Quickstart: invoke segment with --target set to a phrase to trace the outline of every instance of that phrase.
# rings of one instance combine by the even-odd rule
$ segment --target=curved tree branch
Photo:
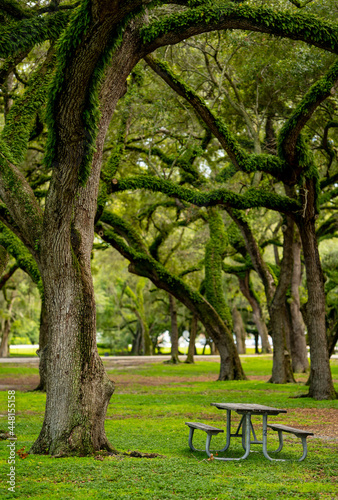
[[[208,191],[200,191],[182,187],[168,180],[163,180],[152,176],[143,175],[119,180],[115,179],[112,188],[113,192],[144,188],[154,192],[161,192],[169,196],[178,198],[185,201],[201,207],[220,205],[239,209],[243,209],[263,206],[270,209],[285,213],[292,213],[300,210],[301,206],[298,202],[285,196],[277,195],[268,191],[260,190],[254,188],[248,189],[244,195],[234,193],[225,189],[220,189]]]

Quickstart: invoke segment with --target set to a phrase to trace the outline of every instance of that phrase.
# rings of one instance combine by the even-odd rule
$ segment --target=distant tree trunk
[[[139,355],[143,354],[142,347],[142,330],[140,322],[137,322],[137,326],[135,335],[133,339],[132,345],[132,349],[131,354],[134,355]]]
[[[289,303],[291,324],[290,343],[292,362],[292,368],[295,373],[303,373],[309,370],[309,364],[307,352],[304,323],[300,307],[299,287],[301,284],[302,275],[301,264],[301,243],[298,230],[297,229],[293,246],[293,272],[291,282],[291,300]]]
[[[287,290],[291,280],[293,264],[293,256],[292,249],[294,234],[294,223],[290,217],[286,217],[286,226],[284,226],[283,257],[281,264],[279,281],[271,303],[269,304],[269,308],[271,327],[273,342],[273,367],[270,382],[275,383],[282,383],[295,382],[292,370],[290,350],[289,346],[290,340],[290,327],[285,299]]]
[[[38,385],[35,390],[46,392],[47,363],[47,359],[48,333],[48,324],[46,311],[43,299],[41,305],[40,320],[39,343],[39,349],[36,351],[39,357],[39,369],[40,381]]]
[[[10,321],[7,317],[4,322],[3,330],[2,335],[0,347],[0,358],[6,358],[10,356],[9,347],[10,326]]]
[[[262,353],[271,353],[272,351],[269,340],[268,334],[268,330],[265,322],[263,316],[262,310],[259,302],[254,292],[251,287],[250,280],[250,271],[248,271],[244,277],[238,277],[239,281],[240,288],[244,296],[250,304],[253,312],[253,320],[255,324],[259,334],[261,338],[262,346]]]
[[[329,357],[330,357],[334,354],[336,343],[337,345],[338,339],[338,320],[336,319],[334,323],[331,327],[328,332],[328,345]]]
[[[281,265],[280,279],[277,287],[272,274],[262,257],[259,247],[250,227],[240,211],[232,209],[227,209],[232,218],[241,230],[246,246],[247,251],[250,256],[253,265],[262,280],[268,305],[271,326],[273,345],[273,363],[272,376],[269,382],[276,383],[283,383],[294,382],[292,371],[290,355],[287,346],[287,340],[289,336],[288,324],[286,320],[285,299],[285,295],[291,279],[292,263],[293,221],[288,217],[284,233],[283,250],[283,259]]]
[[[174,296],[168,293],[169,297],[169,302],[171,322],[171,331],[170,335],[171,341],[171,356],[170,363],[175,364],[179,363],[178,352],[178,336],[177,311],[177,307],[176,300]]]
[[[185,363],[192,364],[194,363],[195,345],[197,332],[198,320],[196,314],[193,314],[190,327],[190,331],[189,344],[187,356]]]
[[[333,384],[330,366],[326,334],[324,278],[321,266],[315,230],[315,202],[316,192],[315,181],[309,179],[305,188],[307,195],[304,216],[296,220],[301,237],[306,270],[308,294],[308,300],[306,310],[306,319],[310,348],[310,356],[311,360],[309,396],[318,400],[331,399],[335,399],[336,395]]]
[[[12,311],[14,301],[14,297],[13,297],[9,300],[6,299],[6,310],[8,317],[4,320],[3,325],[3,329],[0,347],[0,358],[6,358],[10,356],[9,346],[9,342],[11,323],[12,321],[10,316]]]
[[[231,311],[232,315],[233,323],[233,330],[235,334],[236,338],[236,345],[238,353],[239,354],[245,354],[246,350],[245,346],[245,342],[246,334],[244,326],[242,317],[240,313],[236,307],[234,306]]]

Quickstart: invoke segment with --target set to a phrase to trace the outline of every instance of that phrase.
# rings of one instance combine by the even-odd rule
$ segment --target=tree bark
[[[248,224],[237,210],[227,210],[240,229],[253,265],[256,271],[262,280],[267,301],[271,325],[273,345],[273,363],[272,376],[269,382],[276,383],[281,383],[294,382],[292,371],[290,354],[287,346],[289,337],[289,326],[287,320],[285,301],[285,295],[291,278],[292,260],[293,223],[289,217],[287,219],[287,226],[284,234],[283,251],[283,258],[281,266],[280,279],[276,288],[274,278],[267,265],[264,261],[255,238]]]
[[[306,320],[310,349],[310,356],[311,360],[309,396],[318,400],[331,399],[335,399],[337,396],[334,389],[330,366],[326,335],[325,308],[324,278],[321,267],[317,241],[315,231],[315,215],[314,211],[316,194],[314,180],[308,179],[306,186],[306,200],[303,217],[297,218],[297,223],[301,238],[305,262],[308,293],[308,300],[306,310]]]
[[[263,316],[262,310],[260,304],[254,294],[251,288],[250,283],[250,272],[248,271],[244,277],[238,277],[239,281],[240,288],[244,296],[250,304],[253,312],[253,319],[259,334],[261,338],[262,346],[262,353],[273,353],[271,348],[268,336],[268,330],[265,322]]]
[[[279,281],[272,301],[269,305],[269,309],[273,344],[273,364],[272,375],[270,381],[272,383],[284,383],[295,382],[292,370],[290,350],[290,325],[288,319],[288,313],[286,307],[286,293],[291,280],[293,263],[293,256],[292,249],[294,234],[294,221],[289,217],[287,217],[283,237],[283,258],[281,264]]]
[[[44,423],[38,439],[31,448],[31,453],[61,455],[86,455],[100,449],[112,449],[105,434],[104,423],[107,407],[115,386],[107,376],[97,351],[96,342],[95,302],[91,274],[90,261],[94,232],[94,221],[96,212],[103,146],[108,126],[117,103],[126,90],[126,78],[140,57],[137,52],[138,40],[131,31],[127,30],[108,70],[100,92],[101,114],[91,172],[85,187],[79,187],[78,172],[84,149],[82,124],[72,117],[79,112],[79,100],[83,92],[77,95],[75,86],[65,93],[59,112],[60,139],[54,172],[46,202],[44,217],[44,230],[41,237],[39,266],[44,288],[45,303],[48,325],[48,345],[46,350],[47,378],[46,390],[47,396]],[[77,75],[81,74],[81,63],[77,70]],[[83,78],[75,81],[83,86]],[[61,129],[64,122],[67,126]]]
[[[4,321],[3,325],[3,329],[0,347],[0,358],[6,358],[10,356],[9,347],[9,342],[11,323],[11,317],[10,317],[12,310],[14,301],[14,297],[13,296],[10,300],[6,300],[7,304],[7,313],[9,316]]]
[[[179,363],[178,352],[178,334],[177,311],[177,306],[175,297],[169,293],[170,318],[171,316],[171,356],[170,363],[175,364]]]
[[[301,263],[301,243],[298,230],[296,232],[292,249],[293,253],[293,272],[291,282],[291,299],[289,303],[291,326],[290,344],[292,361],[292,368],[295,373],[303,373],[309,370],[309,364],[307,352],[304,323],[300,308],[299,286],[301,285],[302,274]]]
[[[48,333],[48,322],[44,300],[42,299],[41,305],[40,320],[39,343],[39,347],[36,352],[39,357],[39,372],[40,380],[38,385],[35,389],[35,391],[41,391],[46,392],[47,363],[47,359]]]
[[[235,334],[236,338],[236,346],[238,354],[245,354],[246,350],[245,346],[245,342],[246,334],[241,314],[239,313],[238,309],[234,306],[232,309],[233,326],[233,330]]]
[[[191,321],[190,329],[189,344],[187,356],[185,363],[189,364],[193,364],[194,362],[195,348],[196,350],[195,345],[197,333],[198,320],[196,314],[193,314]]]

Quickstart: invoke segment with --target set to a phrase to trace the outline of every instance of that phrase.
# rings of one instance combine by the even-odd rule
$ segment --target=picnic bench
[[[224,452],[229,448],[231,437],[241,437],[244,451],[244,455],[239,458],[223,457],[213,456],[210,447],[212,436],[217,435],[225,430],[198,422],[184,422],[189,428],[189,446],[192,451],[203,451],[195,448],[193,444],[194,430],[201,430],[207,433],[205,448],[206,454],[216,460],[228,461],[229,460],[243,460],[249,455],[251,444],[263,444],[263,455],[270,461],[286,461],[283,459],[272,458],[267,451],[267,428],[278,432],[279,440],[279,445],[278,449],[270,453],[277,453],[281,451],[283,447],[283,432],[290,433],[301,439],[303,447],[303,453],[299,461],[304,460],[307,454],[307,445],[306,440],[308,436],[313,436],[312,432],[298,429],[279,424],[267,424],[268,415],[276,415],[287,412],[286,410],[255,404],[219,403],[210,403],[219,409],[227,411],[226,442],[225,446],[221,449],[212,451],[217,452]],[[251,419],[251,415],[262,415],[263,419],[262,424],[262,440],[258,440]],[[235,433],[231,433],[231,410],[242,416],[240,422]],[[251,433],[253,438],[251,440]]]
[[[313,436],[314,434],[313,432],[302,430],[287,426],[279,424],[269,424],[266,426],[273,430],[278,432],[279,440],[279,446],[275,453],[277,453],[281,451],[283,447],[283,432],[294,434],[295,436],[300,438],[302,443],[303,449],[303,453],[301,457],[298,461],[304,460],[307,455],[307,444],[306,440],[308,436]]]

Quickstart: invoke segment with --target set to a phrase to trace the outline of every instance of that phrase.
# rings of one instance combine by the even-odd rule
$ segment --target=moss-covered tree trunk
[[[105,432],[104,423],[107,407],[115,386],[106,374],[96,346],[96,312],[93,285],[91,276],[90,261],[93,238],[93,226],[87,222],[95,215],[94,201],[91,195],[94,184],[89,181],[85,189],[80,191],[76,201],[77,207],[75,218],[70,204],[57,204],[68,209],[56,211],[51,198],[45,212],[46,230],[41,239],[41,272],[44,288],[44,300],[48,325],[48,342],[45,354],[47,375],[46,388],[47,397],[44,422],[39,437],[32,447],[31,453],[48,453],[59,456],[75,453],[85,455],[104,448],[110,448]],[[60,195],[67,196],[67,191],[61,193],[53,184],[49,195],[58,199]]]
[[[293,264],[293,255],[292,250],[294,234],[294,223],[290,217],[287,217],[283,235],[283,257],[280,268],[280,277],[272,300],[268,306],[269,310],[273,343],[273,367],[270,382],[275,383],[282,383],[295,382],[292,369],[290,347],[290,326],[286,304],[286,294],[291,280]]]
[[[280,278],[277,287],[275,282],[274,277],[269,268],[263,259],[256,240],[247,222],[239,211],[235,210],[229,210],[230,215],[237,224],[241,231],[249,254],[253,265],[262,280],[267,301],[271,325],[271,331],[273,343],[273,367],[270,382],[275,383],[285,383],[294,381],[291,364],[291,358],[288,346],[290,334],[285,301],[286,292],[291,279],[292,265],[293,221],[288,217],[284,232],[283,251],[283,258],[281,266]]]
[[[326,399],[335,399],[336,395],[333,384],[330,366],[326,335],[325,308],[324,278],[321,266],[315,230],[315,202],[316,192],[315,181],[307,179],[306,191],[307,195],[305,209],[302,217],[297,218],[297,223],[301,238],[305,263],[308,294],[308,300],[306,310],[306,320],[310,349],[311,366],[310,369],[310,380],[309,395],[315,399],[321,400]]]
[[[48,324],[48,344],[46,352],[47,394],[45,415],[42,429],[38,438],[31,448],[31,453],[68,454],[85,455],[110,446],[105,433],[104,424],[107,407],[115,386],[106,374],[96,346],[96,332],[95,303],[90,262],[94,233],[94,222],[96,211],[103,145],[112,114],[119,99],[126,92],[125,81],[139,55],[132,48],[136,43],[130,30],[125,34],[122,46],[114,55],[111,65],[106,71],[99,94],[101,114],[96,141],[96,149],[84,188],[79,182],[88,150],[90,138],[82,120],[84,105],[90,85],[90,79],[101,50],[99,46],[105,36],[102,23],[97,23],[97,43],[88,47],[85,43],[81,45],[72,63],[65,72],[64,92],[58,97],[58,106],[55,112],[57,141],[54,146],[53,175],[47,197],[39,246],[39,268],[43,283],[46,312]],[[107,30],[109,23],[104,23]]]

